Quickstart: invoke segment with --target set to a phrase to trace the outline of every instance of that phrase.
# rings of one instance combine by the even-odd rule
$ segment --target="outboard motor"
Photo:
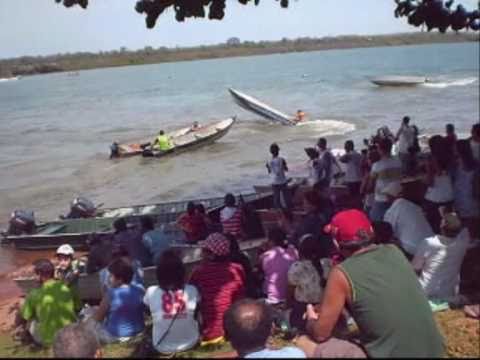
[[[113,142],[111,146],[110,144],[110,159],[115,158],[119,156],[119,144],[117,142]]]
[[[83,197],[77,197],[72,201],[71,205],[70,212],[65,218],[69,219],[82,218],[90,218],[95,216],[96,207],[93,202]]]
[[[30,210],[16,210],[12,212],[11,217],[9,221],[9,226],[7,232],[8,235],[14,235],[31,234],[35,231],[36,225],[35,223],[34,212]]]

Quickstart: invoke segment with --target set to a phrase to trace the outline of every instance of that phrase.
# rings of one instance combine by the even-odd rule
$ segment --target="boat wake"
[[[330,135],[343,135],[350,132],[354,131],[356,128],[354,124],[347,122],[338,120],[328,119],[317,119],[308,121],[295,125],[298,127],[303,128],[307,127],[311,130],[315,131],[316,135],[320,133],[325,136]]]
[[[474,77],[469,77],[471,78],[466,78],[462,79],[447,81],[438,81],[428,82],[424,84],[422,84],[422,86],[430,88],[445,88],[455,86],[466,86],[474,83],[479,79]]]

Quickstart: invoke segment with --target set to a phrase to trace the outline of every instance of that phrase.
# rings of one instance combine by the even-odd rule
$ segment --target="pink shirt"
[[[288,283],[288,271],[291,265],[299,259],[297,251],[293,246],[289,245],[290,246],[286,249],[277,246],[263,253],[260,258],[263,271],[265,275],[264,286],[263,290],[267,296],[267,302],[274,304],[286,300]]]

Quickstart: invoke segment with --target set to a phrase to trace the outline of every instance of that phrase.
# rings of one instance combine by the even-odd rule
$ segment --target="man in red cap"
[[[223,234],[217,233],[210,234],[203,244],[203,252],[204,262],[193,270],[190,283],[196,286],[200,293],[201,297],[201,302],[200,309],[202,317],[202,339],[205,344],[222,342],[224,333],[223,326],[223,317],[228,308],[236,301],[245,297],[245,274],[241,265],[230,261],[230,242]]]
[[[335,245],[346,260],[332,269],[329,274],[325,291],[320,306],[307,305],[307,332],[310,337],[300,337],[297,344],[309,356],[319,357],[329,353],[328,344],[334,328],[344,308],[348,308],[360,331],[360,340],[369,357],[441,357],[444,353],[443,340],[434,321],[432,312],[413,269],[401,251],[395,245],[377,245],[372,242],[373,231],[369,220],[363,212],[356,210],[348,210],[337,213],[324,230],[333,236]]]

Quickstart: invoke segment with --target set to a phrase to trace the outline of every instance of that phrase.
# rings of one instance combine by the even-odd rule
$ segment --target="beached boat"
[[[410,76],[386,76],[384,77],[379,77],[371,79],[371,82],[379,86],[394,86],[398,87],[407,86],[415,86],[423,84],[429,81],[426,77]]]
[[[70,244],[75,250],[84,250],[88,249],[88,239],[94,235],[100,237],[112,236],[113,228],[113,222],[119,217],[124,217],[128,225],[135,226],[139,224],[141,215],[148,215],[152,216],[156,224],[162,224],[174,222],[180,214],[185,211],[188,201],[181,201],[168,203],[149,205],[142,205],[131,207],[103,209],[101,213],[102,217],[81,219],[67,219],[50,222],[36,226],[34,234],[11,235],[3,234],[2,244],[12,244],[17,250],[44,250],[55,249],[59,246],[66,243]],[[215,209],[222,208],[224,199],[223,197],[216,197],[216,198],[193,200],[196,203],[202,203],[210,214],[215,214]],[[244,202],[251,203],[262,197],[252,192],[251,194],[237,195],[237,200],[243,199]]]
[[[235,89],[230,88],[228,89],[234,100],[239,106],[245,109],[263,117],[272,121],[280,123],[284,125],[288,125],[292,126],[296,125],[292,117],[285,114],[273,108],[258,100]]]
[[[98,302],[101,298],[101,289],[99,273],[81,274],[78,283],[78,292],[81,300],[89,302]],[[187,270],[187,274],[190,274],[194,267],[200,263],[201,259],[201,246],[175,245],[171,247],[178,250]],[[255,261],[259,247],[265,242],[264,238],[257,239],[240,242],[240,249],[246,253],[252,261]],[[26,294],[33,289],[39,286],[38,281],[33,277],[22,277],[14,279],[18,287]],[[158,284],[156,277],[156,267],[153,266],[144,268],[144,281],[146,287]]]
[[[242,196],[239,202],[244,202],[246,229],[246,236],[248,240],[239,242],[240,249],[248,254],[251,260],[255,261],[258,248],[265,242],[264,237],[265,236],[264,227],[258,211],[264,209],[270,209],[272,205],[272,195],[265,195],[263,196],[257,196],[253,199],[249,200]],[[98,273],[92,274],[81,274],[79,281],[79,295],[82,300],[94,300],[98,301],[101,297],[100,284]],[[197,245],[189,245],[182,243],[173,242],[170,247],[178,250],[187,268],[187,272],[191,271],[193,267],[201,261],[201,246]],[[26,293],[39,285],[34,277],[20,277],[13,280]],[[148,267],[144,269],[144,278],[146,287],[157,283],[156,278],[155,267]],[[220,217],[220,210],[224,207],[219,207],[209,211],[209,215],[213,222],[218,222]],[[181,242],[180,235],[180,231],[177,231],[179,235],[177,240]]]

